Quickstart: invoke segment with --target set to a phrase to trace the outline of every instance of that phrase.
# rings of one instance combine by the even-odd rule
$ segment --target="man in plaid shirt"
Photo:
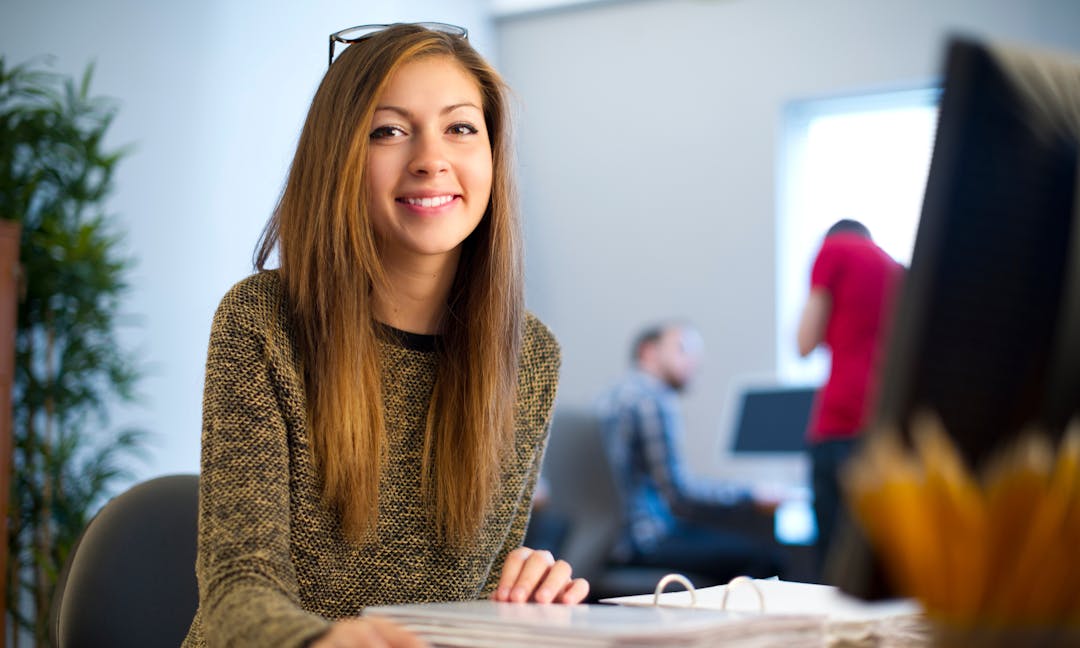
[[[741,574],[764,578],[780,573],[782,560],[773,546],[749,538],[740,527],[763,519],[747,489],[728,483],[701,479],[687,475],[679,452],[684,429],[679,395],[691,381],[699,364],[703,348],[701,335],[691,326],[679,323],[667,323],[643,331],[633,345],[633,367],[598,400],[597,409],[601,421],[608,458],[625,506],[623,531],[611,558],[616,562],[687,572],[721,583]]]

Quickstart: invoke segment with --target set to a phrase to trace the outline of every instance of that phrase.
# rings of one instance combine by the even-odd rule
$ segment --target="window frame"
[[[933,111],[930,137],[926,150],[926,169],[928,173],[941,94],[940,85],[923,85],[916,87],[873,91],[860,94],[791,101],[784,106],[778,156],[777,209],[775,243],[776,257],[776,372],[780,384],[823,385],[829,370],[828,351],[819,347],[806,358],[799,358],[796,341],[798,321],[809,290],[809,276],[814,255],[826,228],[837,218],[859,218],[853,214],[838,214],[826,224],[805,222],[804,216],[813,209],[805,206],[801,188],[804,170],[811,162],[807,161],[810,130],[816,120],[845,116],[860,116],[879,112],[914,109],[929,109]],[[911,249],[895,250],[882,242],[883,247],[905,265],[910,261]],[[910,240],[913,245],[921,210],[921,191],[918,200],[919,208],[910,225]],[[920,187],[925,188],[925,174]],[[873,234],[875,227],[867,222]]]

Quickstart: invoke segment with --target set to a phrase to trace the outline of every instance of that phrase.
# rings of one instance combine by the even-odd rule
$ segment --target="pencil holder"
[[[849,507],[880,556],[896,591],[920,601],[934,630],[935,645],[951,647],[1080,646],[1080,502],[1080,425],[1070,426],[1056,446],[1046,435],[1032,429],[1017,436],[1018,440],[974,472],[966,464],[938,419],[923,413],[911,422],[909,446],[896,431],[880,431],[871,436],[846,468],[843,476]]]

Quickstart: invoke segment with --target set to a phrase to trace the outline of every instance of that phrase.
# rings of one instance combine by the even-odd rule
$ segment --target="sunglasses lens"
[[[349,28],[330,34],[329,65],[333,62],[337,49],[336,44],[340,43],[345,46],[362,40],[393,25],[382,24],[364,25]],[[430,30],[444,33],[465,39],[469,38],[466,28],[450,24],[430,22],[411,23],[411,24]]]
[[[336,40],[343,42],[355,42],[383,30],[393,25],[383,25],[365,25],[348,28],[335,33],[331,36]],[[412,23],[420,27],[434,31],[437,31],[464,38],[467,38],[467,30],[462,27],[444,23],[430,22]]]
[[[443,23],[423,22],[415,24],[430,30],[437,31],[464,38],[467,38],[467,30],[464,28],[459,26]]]
[[[343,42],[354,42],[379,31],[386,27],[379,25],[369,25],[350,28],[337,32],[333,35],[336,40]]]

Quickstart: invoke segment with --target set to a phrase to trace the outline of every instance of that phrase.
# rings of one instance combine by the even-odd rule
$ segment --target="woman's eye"
[[[404,135],[404,131],[402,129],[395,126],[380,126],[373,130],[370,136],[371,139],[383,139],[393,137],[398,137]]]
[[[478,129],[469,123],[457,123],[449,127],[448,133],[455,135],[469,135],[478,133]]]

